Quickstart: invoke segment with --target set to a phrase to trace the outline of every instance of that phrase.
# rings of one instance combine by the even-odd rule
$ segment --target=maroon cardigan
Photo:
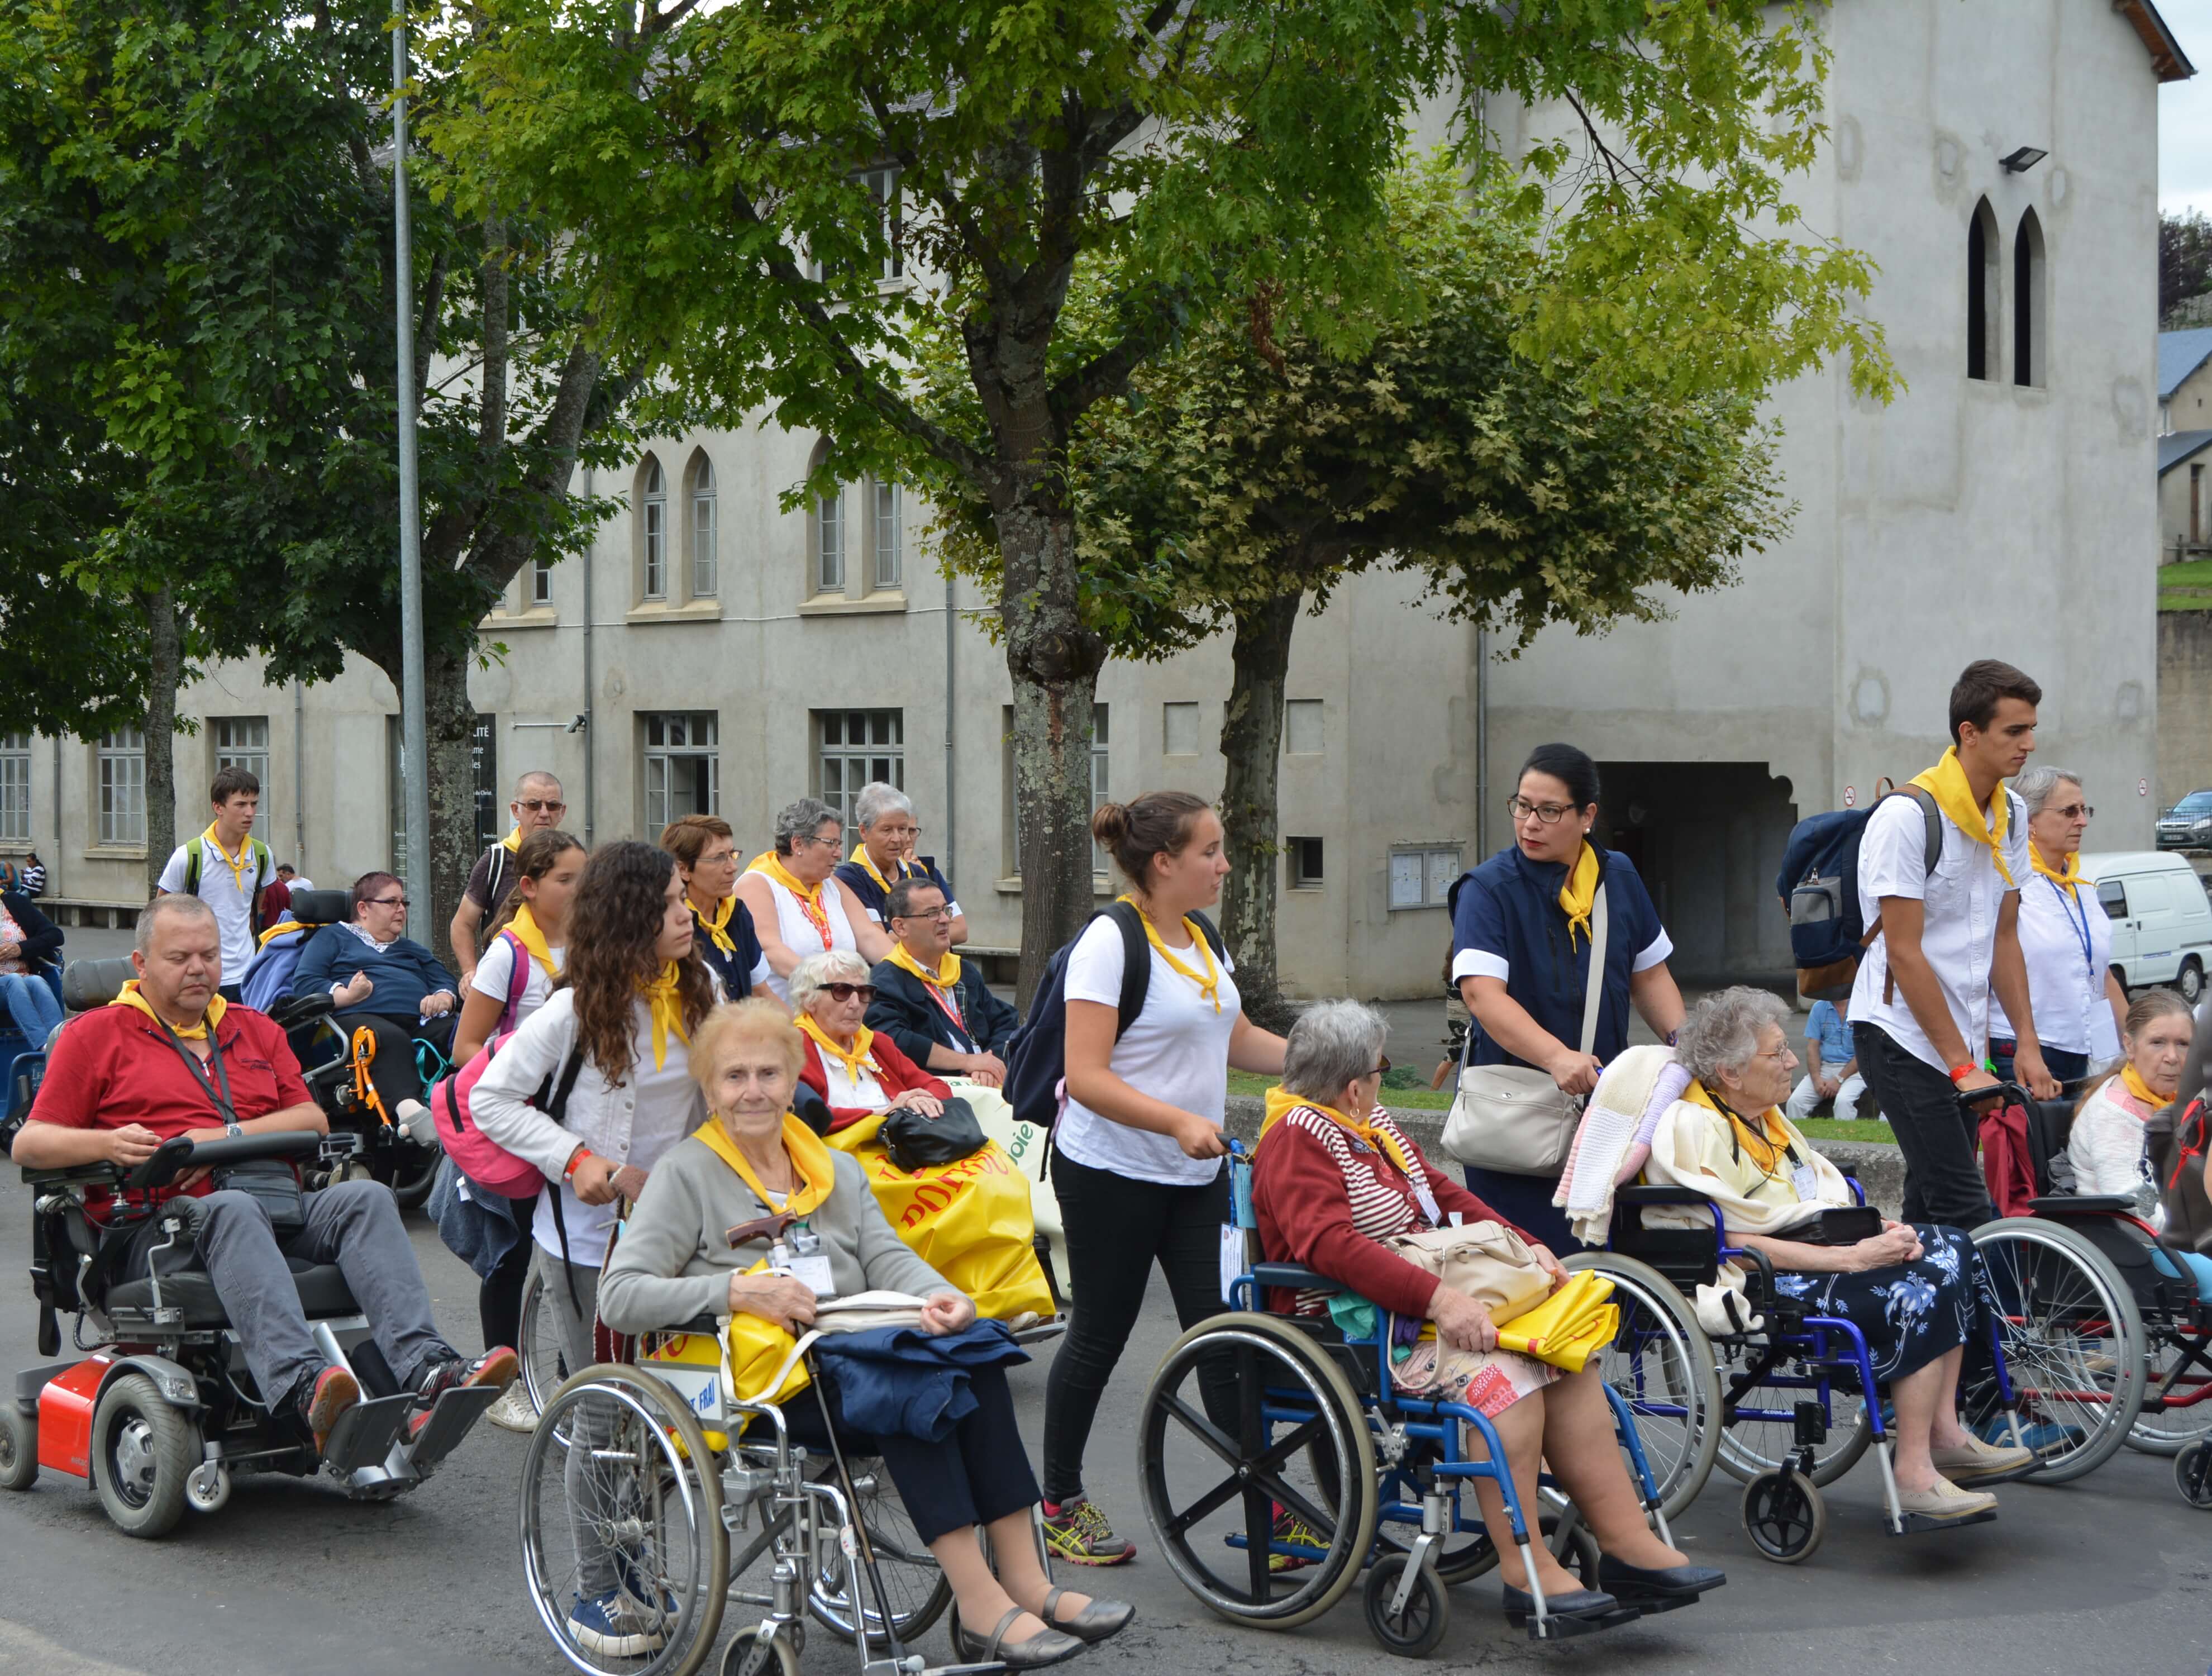
[[[875,1032],[870,1050],[878,1081],[891,1101],[908,1091],[917,1090],[944,1101],[952,1096],[947,1083],[917,1066],[884,1031]],[[827,1101],[828,1086],[820,1048],[813,1038],[801,1032],[806,1058],[799,1078]],[[830,1106],[832,1133],[872,1114],[870,1108]]]

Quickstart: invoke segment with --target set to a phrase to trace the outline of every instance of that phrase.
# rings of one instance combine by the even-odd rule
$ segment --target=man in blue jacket
[[[1005,1076],[1004,1051],[1021,1021],[1014,1007],[990,993],[979,967],[951,953],[951,905],[942,887],[933,878],[915,875],[891,884],[884,900],[885,926],[897,940],[889,958],[876,964],[870,979],[878,991],[865,1019],[870,1029],[886,1034],[915,1064],[940,1075],[963,1077],[991,1087],[1001,1086]]]
[[[422,1108],[412,1042],[421,1038],[449,1053],[458,1015],[458,981],[426,947],[404,936],[409,905],[404,885],[393,874],[379,871],[362,875],[352,886],[353,920],[325,926],[308,940],[293,975],[292,994],[300,997],[327,993],[334,1003],[337,1022],[349,1031],[367,1026],[376,1036],[370,1078],[393,1120],[407,1127]]]

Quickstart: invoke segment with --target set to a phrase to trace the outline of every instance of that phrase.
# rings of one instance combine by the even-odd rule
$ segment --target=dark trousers
[[[957,1424],[950,1437],[933,1443],[902,1436],[873,1436],[847,1426],[835,1382],[823,1390],[837,1424],[837,1442],[848,1460],[859,1454],[880,1456],[920,1539],[926,1545],[951,1532],[991,1522],[1026,1509],[1039,1501],[1039,1490],[1021,1441],[1014,1407],[1001,1366],[970,1369],[969,1382],[977,1406]],[[821,1400],[811,1388],[781,1405],[793,1442],[826,1454],[830,1448]]]
[[[1231,1216],[1226,1170],[1203,1185],[1176,1187],[1136,1180],[1085,1166],[1055,1151],[1051,1168],[1063,1224],[1073,1301],[1069,1327],[1048,1371],[1043,1442],[1046,1498],[1057,1504],[1081,1497],[1083,1458],[1100,1400],[1136,1321],[1155,1261],[1167,1279],[1179,1321],[1187,1328],[1222,1312],[1219,1230]],[[1234,1430],[1237,1414],[1232,1371],[1226,1359],[1200,1370],[1204,1406],[1217,1425]]]
[[[1551,1203],[1559,1179],[1511,1174],[1469,1164],[1465,1169],[1466,1187],[1500,1216],[1561,1258],[1590,1248],[1571,1234],[1565,1209]]]
[[[2087,1077],[2089,1061],[2087,1054],[2045,1046],[2041,1049],[2047,1071],[2063,1084],[2075,1084]],[[2014,1066],[2016,1041],[1992,1037],[1990,1044],[1991,1060],[2000,1080],[2014,1081]]]
[[[1851,1026],[1859,1066],[1895,1137],[1905,1166],[1901,1220],[1912,1224],[1934,1224],[1970,1230],[1991,1219],[1994,1211],[1978,1157],[1978,1116],[1965,1108],[1948,1077],[1905,1050],[1877,1025],[1860,1022]]]
[[[240,982],[218,986],[216,993],[230,1005],[242,1005],[242,979]]]
[[[424,1094],[413,1047],[416,1039],[429,1041],[443,1053],[449,1050],[457,1018],[453,1013],[423,1023],[360,1012],[351,1012],[338,1016],[335,1022],[348,1033],[349,1041],[354,1030],[366,1026],[374,1032],[375,1046],[368,1077],[386,1109],[396,1120],[398,1102],[404,1100],[422,1100]]]
[[[509,1199],[520,1236],[480,1284],[479,1304],[480,1326],[485,1350],[520,1346],[522,1299],[532,1263],[534,1242],[531,1231],[536,1194],[525,1198]]]

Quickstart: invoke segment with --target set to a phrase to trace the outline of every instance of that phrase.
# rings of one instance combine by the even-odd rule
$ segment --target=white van
[[[2100,900],[2112,924],[2112,962],[2124,987],[2130,989],[2160,984],[2171,985],[2193,1005],[2204,991],[2206,969],[2212,965],[2212,899],[2190,863],[2179,854],[2153,851],[2084,854],[2079,859],[2081,874],[2096,882]]]

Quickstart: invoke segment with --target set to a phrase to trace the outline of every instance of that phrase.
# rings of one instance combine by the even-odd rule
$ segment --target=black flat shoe
[[[1664,1568],[1638,1568],[1605,1555],[1601,1557],[1598,1577],[1600,1584],[1627,1605],[1641,1600],[1691,1598],[1726,1583],[1725,1573],[1718,1569],[1689,1564]]]
[[[1620,1603],[1611,1594],[1587,1588],[1546,1596],[1547,1615],[1565,1617],[1601,1617],[1619,1610]],[[1529,1591],[1503,1584],[1504,1606],[1508,1614],[1534,1615],[1534,1601]]]
[[[1067,1591],[1057,1587],[1049,1589],[1043,1603],[1042,1620],[1052,1629],[1071,1635],[1091,1645],[1101,1643],[1117,1634],[1133,1619],[1134,1609],[1131,1603],[1097,1598],[1073,1617],[1063,1619],[1054,1615],[1059,1603]]]

